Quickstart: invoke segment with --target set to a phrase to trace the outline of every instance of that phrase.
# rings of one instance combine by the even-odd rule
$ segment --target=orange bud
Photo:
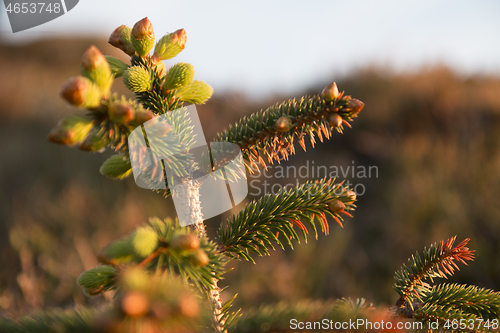
[[[291,127],[292,122],[290,118],[286,116],[282,116],[276,120],[275,126],[277,131],[281,133],[283,133],[288,131],[292,128]]]
[[[109,107],[108,112],[109,118],[115,122],[122,123],[127,123],[134,119],[135,115],[135,113],[134,108],[130,105],[123,103],[115,102],[117,103],[112,103]]]
[[[350,190],[345,194],[350,197],[350,201],[346,202],[349,203],[353,203],[356,199],[357,197],[356,192],[352,191],[354,190]]]
[[[155,116],[153,112],[149,110],[145,110],[143,111],[139,111],[135,113],[134,123],[141,125],[146,122],[154,118],[155,118]]]
[[[189,318],[195,318],[199,313],[199,304],[196,298],[192,295],[188,294],[189,295],[183,295],[179,300],[179,309],[181,314]]]
[[[335,82],[327,86],[322,90],[321,94],[322,98],[323,98],[327,101],[335,100],[339,95],[338,87],[337,86]]]
[[[131,29],[125,25],[121,25],[113,31],[109,38],[108,43],[120,49],[124,52],[130,56],[134,55],[135,51],[132,45],[130,37]]]
[[[67,80],[62,86],[60,90],[60,95],[70,103],[77,106],[86,107],[90,108],[97,107],[100,103],[101,92],[98,87],[93,84],[93,82],[86,78],[81,76],[76,76]]]
[[[199,248],[200,244],[199,238],[196,235],[192,234],[188,234],[184,235],[179,235],[173,239],[171,243],[171,247],[176,250],[195,250]]]
[[[154,34],[153,27],[151,23],[147,17],[145,17],[134,25],[131,32],[131,36],[137,39],[154,39]]]
[[[345,205],[342,201],[338,200],[333,200],[328,203],[329,210],[332,212],[340,212],[344,210],[345,209]]]
[[[126,294],[122,301],[122,309],[127,316],[136,317],[140,317],[146,314],[149,308],[149,303],[147,297],[143,293],[137,292],[130,292]]]
[[[357,99],[351,99],[348,104],[347,107],[348,108],[355,114],[359,113],[363,108],[364,107],[364,103],[361,101]]]
[[[331,114],[329,117],[329,122],[330,126],[336,127],[340,127],[342,124],[342,117],[340,115],[336,114]]]
[[[189,255],[189,260],[191,264],[198,267],[202,267],[206,266],[209,262],[209,258],[207,254],[202,250],[198,249],[193,253]]]
[[[82,57],[81,65],[83,69],[90,71],[95,69],[102,65],[107,66],[107,62],[105,57],[103,55],[98,48],[93,45],[92,44],[85,52]]]

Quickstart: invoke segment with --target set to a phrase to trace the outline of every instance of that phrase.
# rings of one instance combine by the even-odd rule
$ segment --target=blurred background
[[[335,80],[340,89],[367,104],[351,128],[305,153],[300,151],[282,165],[349,166],[377,166],[378,174],[369,178],[350,177],[351,183],[364,185],[353,220],[348,219],[343,230],[332,221],[331,234],[289,250],[273,252],[270,257],[259,258],[256,265],[235,261],[223,284],[230,286],[225,297],[238,293],[236,305],[244,308],[284,300],[364,297],[371,303],[392,305],[398,298],[392,287],[394,273],[411,255],[434,242],[457,235],[459,240],[471,238],[470,246],[476,250],[477,260],[461,270],[451,281],[500,290],[500,206],[500,46],[498,42],[500,2],[486,0],[474,3],[465,1],[316,1],[306,3],[290,1],[217,2],[173,1],[108,1],[84,0],[64,16],[36,28],[13,34],[2,3],[0,18],[0,314],[13,315],[49,306],[69,307],[102,302],[102,298],[86,298],[75,281],[81,272],[97,265],[96,256],[106,244],[129,233],[150,216],[175,217],[172,200],[136,187],[132,179],[114,181],[100,176],[98,168],[111,152],[91,154],[48,143],[45,136],[61,117],[80,112],[58,97],[59,86],[70,76],[78,74],[81,55],[93,43],[104,53],[127,59],[106,42],[108,35],[120,24],[130,25],[148,15],[158,37],[183,27],[189,36],[186,48],[174,61],[189,61],[196,67],[196,78],[212,84],[216,93],[207,104],[197,107],[208,140],[242,116],[292,97],[316,93]],[[229,212],[207,221],[210,236],[214,237],[221,222],[228,218]],[[270,183],[296,183],[294,178],[266,179]],[[120,80],[116,80],[112,90],[127,94]]]

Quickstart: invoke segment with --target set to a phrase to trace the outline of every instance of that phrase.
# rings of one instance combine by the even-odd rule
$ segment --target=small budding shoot
[[[108,62],[101,52],[94,46],[92,46],[87,49],[82,57],[81,64],[81,74],[89,79],[102,89],[103,95],[107,95],[110,89],[113,82],[113,76],[109,66]]]
[[[188,256],[190,263],[194,266],[198,267],[202,267],[206,266],[209,262],[209,258],[206,252],[200,249],[197,249],[192,253]]]
[[[142,317],[148,312],[149,308],[149,303],[147,297],[144,293],[135,291],[131,291],[124,296],[121,303],[123,312],[131,317]]]
[[[345,205],[342,201],[338,200],[333,200],[328,203],[329,210],[332,212],[340,212],[344,211],[345,207]]]
[[[342,124],[342,117],[339,115],[335,113],[330,115],[328,121],[329,119],[329,122],[330,126],[335,127],[340,127]]]
[[[195,73],[194,68],[191,64],[187,63],[178,63],[170,67],[166,74],[163,89],[166,91],[177,89],[187,86],[193,82],[194,74]]]
[[[152,25],[148,18],[147,17],[137,22],[133,27],[131,33],[131,39],[132,45],[138,55],[142,57],[146,57],[154,46],[154,42],[155,36]]]
[[[353,99],[350,100],[347,106],[348,110],[349,109],[355,114],[359,113],[363,108],[364,107],[364,103],[362,101],[353,98]]]
[[[132,66],[123,72],[123,81],[127,88],[136,93],[148,91],[152,88],[152,82],[150,72],[146,69],[140,66]]]
[[[155,63],[161,60],[167,60],[172,58],[178,55],[184,48],[186,43],[187,37],[186,33],[184,29],[180,29],[172,33],[166,35],[159,39],[155,46],[154,53],[152,59]]]
[[[339,95],[339,91],[337,86],[335,82],[327,86],[322,90],[321,95],[326,101],[331,101],[336,100]]]
[[[288,132],[291,128],[292,122],[290,118],[286,116],[282,116],[276,120],[275,126],[277,131],[281,133],[283,133]]]
[[[136,53],[132,45],[131,38],[131,28],[124,25],[121,25],[113,31],[109,38],[108,43],[126,53],[127,55],[132,56]]]
[[[134,108],[130,105],[124,103],[116,102],[110,105],[108,109],[108,114],[111,120],[118,123],[122,123],[126,124],[133,120],[135,117],[135,112]]]
[[[171,243],[171,247],[176,250],[178,251],[191,250],[195,250],[199,248],[200,244],[199,238],[194,234],[187,234],[185,235],[179,235],[174,238]]]
[[[99,106],[102,94],[100,88],[96,85],[89,79],[85,77],[81,76],[76,76],[67,80],[62,86],[60,90],[60,95],[71,104],[79,107],[90,108],[94,108]]]
[[[354,203],[355,199],[356,201],[357,196],[355,191],[351,190],[350,190],[345,194],[350,197],[349,201],[346,203],[350,204]]]
[[[90,119],[78,116],[71,116],[61,120],[50,132],[48,136],[48,140],[54,143],[62,144],[67,145],[72,145],[82,141],[92,128],[93,124]]]

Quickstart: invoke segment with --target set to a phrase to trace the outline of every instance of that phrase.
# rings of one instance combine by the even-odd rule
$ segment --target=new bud
[[[173,58],[177,55],[184,49],[187,37],[184,29],[180,29],[172,33],[166,35],[161,38],[156,44],[153,57],[155,59],[165,60]]]
[[[147,56],[154,45],[154,41],[155,37],[152,25],[148,18],[147,17],[137,22],[133,27],[131,33],[131,39],[132,45],[136,52],[142,57]]]
[[[288,132],[291,128],[291,126],[292,122],[290,118],[286,116],[282,116],[276,120],[275,126],[277,131],[281,133]]]
[[[96,295],[104,291],[108,290],[114,285],[114,281],[117,271],[114,267],[105,265],[101,265],[86,271],[77,279],[77,283],[81,286],[86,294],[90,296]]]
[[[115,78],[122,77],[123,73],[129,66],[124,62],[119,59],[112,56],[107,55],[103,57],[105,57],[109,65],[111,72]]]
[[[163,88],[168,91],[181,88],[185,86],[193,83],[194,73],[194,68],[191,64],[187,63],[178,63],[170,67],[166,75],[165,80]]]
[[[122,155],[118,154],[112,156],[104,162],[100,169],[100,173],[103,175],[113,179],[122,179],[128,177],[132,173],[132,169],[130,159],[129,159]]]
[[[207,254],[203,250],[199,249],[197,249],[197,250],[190,254],[188,257],[191,264],[197,267],[202,267],[206,266],[209,262],[209,258]]]
[[[194,234],[186,234],[184,235],[179,235],[174,238],[171,243],[171,247],[176,250],[178,251],[189,250],[195,250],[199,248],[200,244],[199,238]]]
[[[72,145],[77,143],[84,139],[85,137],[93,127],[93,123],[91,119],[86,118],[78,116],[70,116],[59,121],[59,122],[50,132],[48,136],[48,140],[54,143],[62,144],[67,145]]]
[[[213,92],[213,88],[203,81],[195,80],[190,86],[179,91],[176,94],[179,98],[181,100],[188,103],[198,104],[202,104],[206,102],[211,96]]]
[[[352,203],[356,200],[357,196],[355,191],[351,190],[350,190],[345,194],[350,197],[349,198],[350,201],[346,202],[351,204]]]
[[[362,101],[352,98],[348,103],[347,108],[348,108],[355,114],[359,113],[363,108],[364,107],[364,103]]]
[[[336,84],[335,82],[327,86],[323,89],[321,93],[321,97],[327,101],[331,101],[336,99],[339,95],[339,92]]]
[[[134,55],[135,51],[132,45],[131,38],[131,29],[124,25],[122,25],[115,29],[109,38],[108,43],[120,49],[124,52],[130,56]]]
[[[335,113],[330,115],[328,121],[329,119],[329,122],[330,126],[335,127],[340,127],[342,124],[342,117],[339,115]]]
[[[102,152],[106,146],[109,142],[109,138],[106,132],[103,128],[99,127],[94,127],[88,134],[84,139],[84,140],[80,142],[79,149],[84,151],[93,152]]]
[[[132,244],[135,252],[139,255],[143,257],[147,257],[155,251],[158,244],[158,236],[156,232],[150,227],[139,227],[135,232],[132,239]]]
[[[123,312],[127,315],[131,317],[139,317],[143,316],[148,312],[149,308],[149,303],[146,295],[141,292],[133,291],[128,293],[124,296],[121,304]]]
[[[110,105],[108,109],[108,114],[111,120],[115,122],[120,123],[126,124],[128,123],[135,118],[135,113],[134,109],[131,105],[124,103],[119,102],[115,102],[111,104]]]
[[[345,209],[345,205],[342,201],[338,200],[333,200],[328,203],[329,210],[332,212],[340,212],[344,210]]]
[[[104,249],[104,256],[107,258],[113,259],[118,262],[122,262],[128,261],[133,259],[135,255],[131,240],[130,238],[123,239],[117,240],[113,242]]]
[[[140,66],[132,66],[127,69],[123,74],[123,82],[131,91],[136,92],[144,92],[150,90],[152,86],[152,80],[150,74],[148,70]]]
[[[76,76],[67,80],[62,86],[60,90],[60,95],[70,103],[77,106],[81,107],[90,108],[94,108],[100,105],[101,97],[102,93],[99,87],[90,80],[82,76]]]
[[[136,110],[135,115],[134,122],[133,120],[134,125],[141,125],[146,122],[154,118],[155,118],[155,116],[153,112],[149,110]]]
[[[100,87],[105,95],[109,92],[110,89],[113,82],[113,76],[111,72],[110,67],[106,59],[103,55],[95,46],[90,46],[85,52],[82,57],[81,64],[81,74],[89,79],[95,83]]]

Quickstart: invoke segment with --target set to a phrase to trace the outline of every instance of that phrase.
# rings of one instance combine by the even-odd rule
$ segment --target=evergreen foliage
[[[278,246],[284,249],[285,243],[293,249],[293,241],[301,242],[296,227],[306,242],[310,231],[318,238],[318,225],[323,234],[329,234],[331,221],[343,226],[343,216],[352,217],[356,195],[352,190],[331,179],[323,179],[264,196],[251,202],[221,225],[215,242],[206,238],[204,227],[182,228],[177,220],[152,218],[129,235],[110,244],[99,256],[100,265],[85,272],[77,280],[87,295],[97,295],[112,289],[115,294],[113,303],[102,309],[61,312],[55,311],[32,315],[18,321],[0,319],[1,332],[266,332],[284,332],[290,329],[290,317],[306,322],[325,318],[339,322],[354,319],[386,320],[391,321],[406,319],[424,323],[430,319],[437,319],[443,324],[452,319],[499,321],[500,297],[497,292],[467,285],[451,284],[432,285],[435,278],[449,278],[458,269],[457,262],[465,263],[474,259],[474,251],[467,249],[468,238],[453,248],[455,237],[432,245],[421,254],[417,253],[396,273],[394,288],[401,297],[391,311],[380,312],[362,299],[270,305],[252,310],[241,316],[240,309],[232,313],[231,306],[236,296],[222,305],[217,281],[223,277],[226,263],[232,259],[245,260],[256,263],[250,254],[267,255]],[[68,80],[61,89],[61,94],[69,103],[88,110],[87,117],[70,117],[60,122],[49,134],[49,141],[67,145],[78,145],[83,151],[100,152],[109,147],[118,153],[104,162],[100,170],[103,175],[117,180],[131,175],[131,159],[145,159],[145,151],[133,152],[139,156],[130,155],[127,140],[133,130],[160,115],[165,115],[169,124],[164,129],[162,142],[149,142],[151,148],[161,150],[161,154],[169,157],[164,164],[156,163],[143,172],[152,180],[159,179],[167,183],[162,168],[169,167],[181,181],[194,177],[186,171],[195,161],[186,150],[193,145],[192,126],[183,114],[169,112],[189,103],[203,104],[213,94],[209,84],[194,79],[194,67],[186,63],[173,64],[167,71],[162,60],[171,59],[184,49],[187,34],[181,29],[162,37],[155,45],[153,56],[154,32],[150,21],[145,17],[130,28],[121,25],[112,34],[108,42],[130,56],[130,65],[110,56],[104,56],[94,47],[89,48],[82,59],[81,74]],[[364,106],[362,102],[339,91],[334,82],[316,96],[293,99],[245,117],[218,134],[214,141],[235,143],[242,149],[245,166],[249,172],[287,158],[295,152],[295,141],[305,150],[306,137],[314,147],[316,140],[330,139],[336,130],[339,134],[353,121]],[[123,76],[124,84],[137,96],[135,101],[109,93],[112,79]],[[243,167],[227,171],[234,178],[244,171]],[[475,326],[474,331],[492,328]]]

